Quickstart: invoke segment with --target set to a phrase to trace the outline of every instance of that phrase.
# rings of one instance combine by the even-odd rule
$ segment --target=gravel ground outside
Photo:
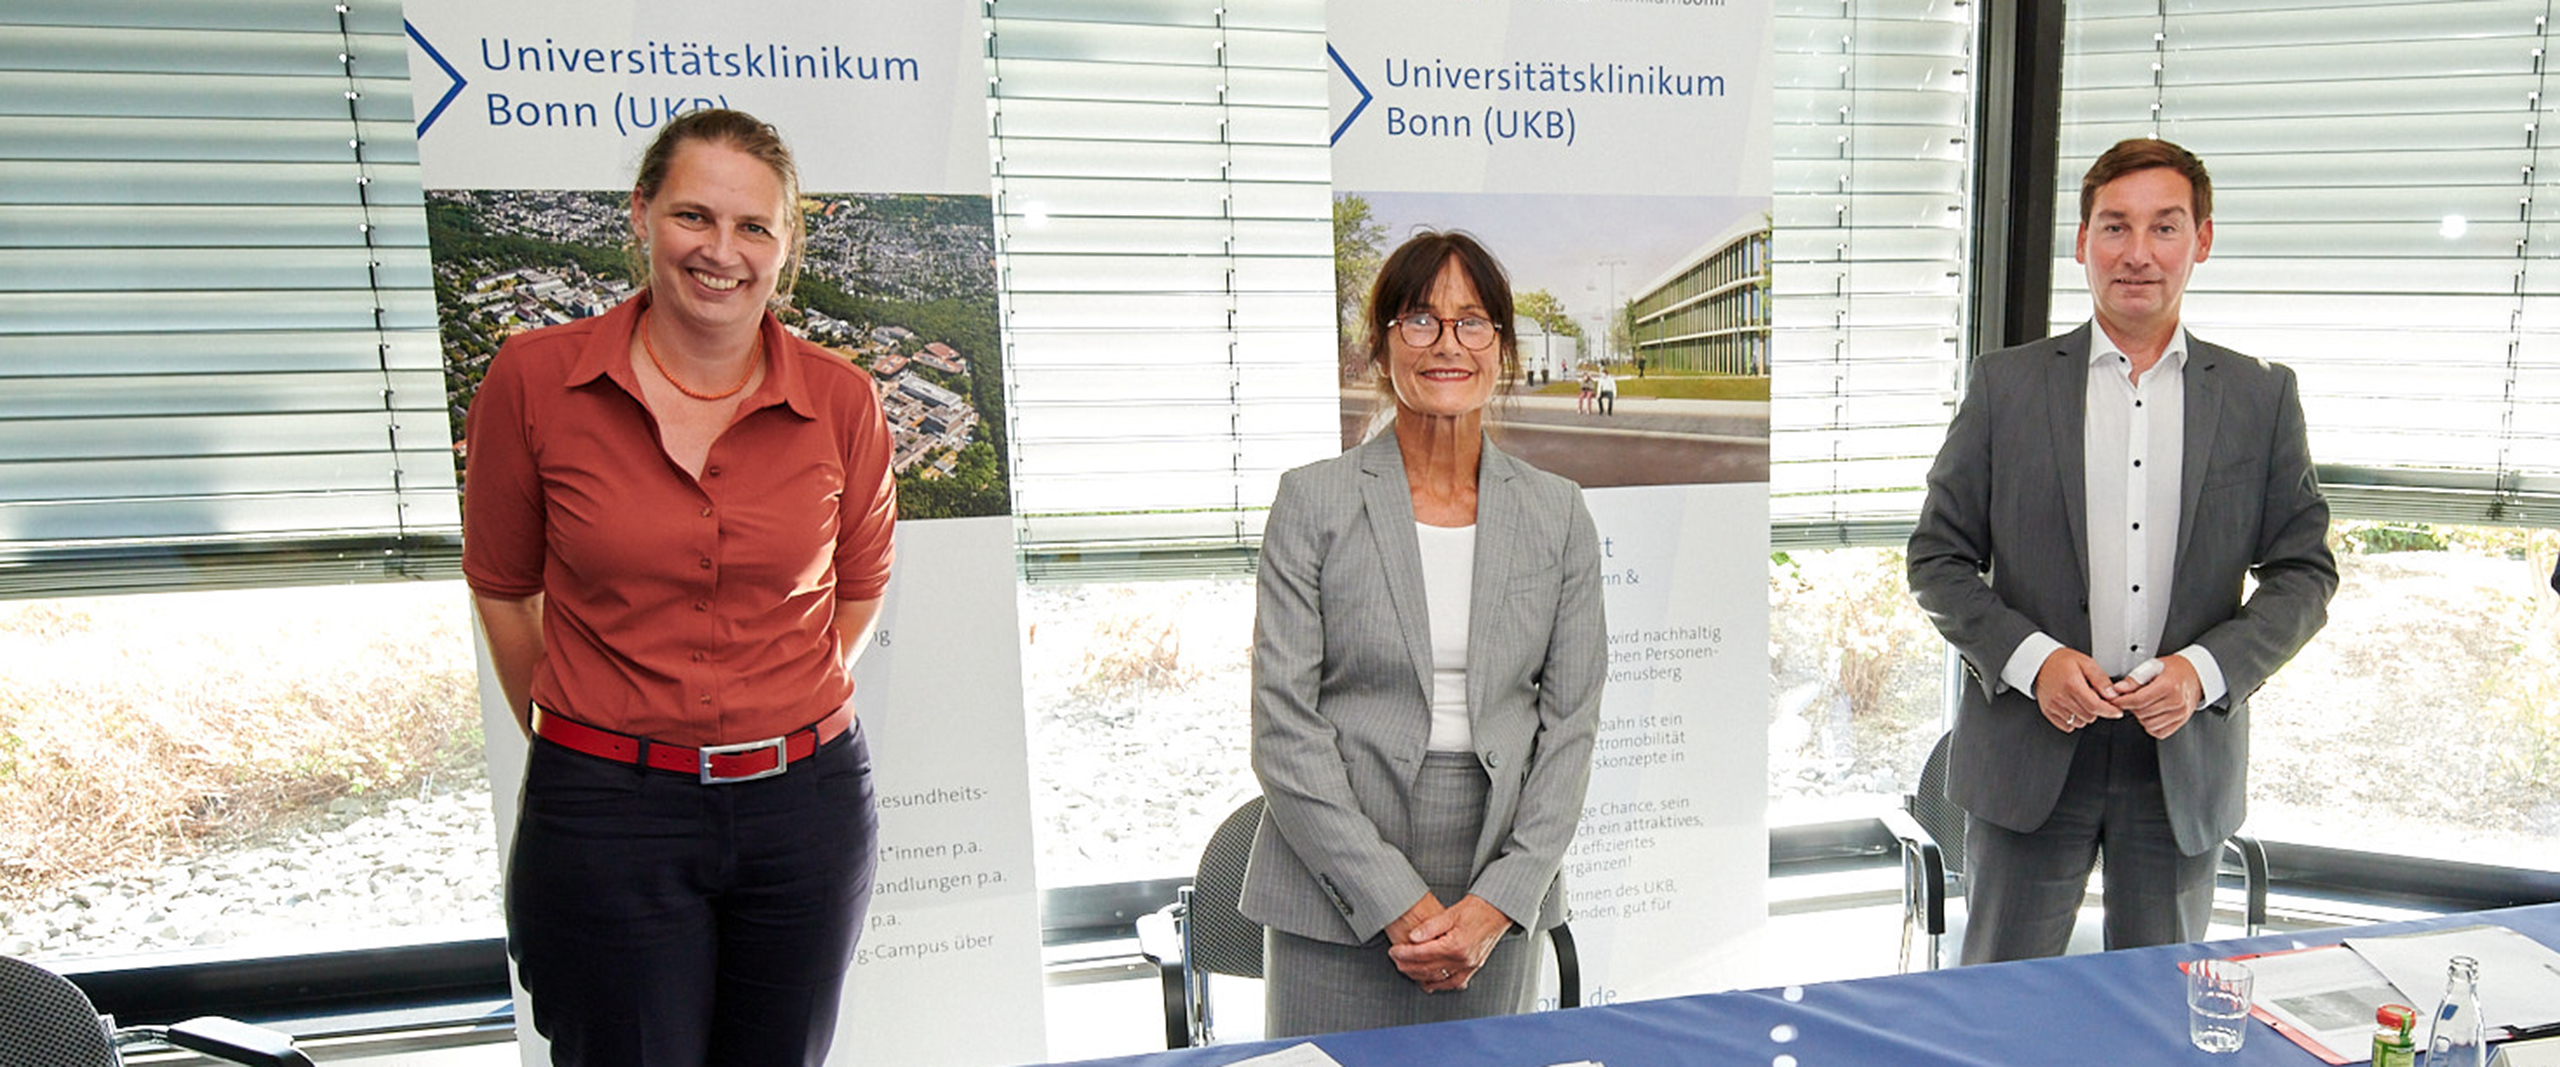
[[[2251,832],[2265,838],[2560,870],[2560,601],[2543,585],[2550,563],[2461,550],[2341,556],[2342,586],[2324,633],[2255,698]],[[1020,598],[1036,847],[1041,881],[1049,887],[1184,875],[1217,822],[1255,791],[1247,754],[1252,582],[1232,579],[1026,588]],[[0,914],[0,953],[46,958],[207,947],[280,950],[494,922],[497,880],[485,782],[440,780],[407,796],[346,797],[268,830],[65,884],[23,888]],[[1772,566],[1770,757],[1772,820],[1846,817],[1898,802],[1940,729],[1941,647],[1903,591],[1898,551],[1841,550],[1792,556]]]
[[[2268,839],[2560,870],[2560,602],[2547,587],[2551,557],[2450,550],[2340,555],[2341,585],[2322,633],[2252,698],[2250,833]],[[1910,789],[1941,726],[1942,646],[1901,588],[1902,553],[1877,549],[1810,553],[1795,561],[1806,582],[1790,583],[1785,565],[1772,569],[1772,811],[1816,797],[1889,805]],[[1842,684],[1844,658],[1853,684],[1862,665],[1840,649],[1878,647],[1867,688]]]

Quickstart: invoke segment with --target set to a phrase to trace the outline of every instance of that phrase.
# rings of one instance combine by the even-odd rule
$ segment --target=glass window
[[[498,887],[467,595],[452,581],[0,601],[0,851],[0,954],[48,959],[218,946],[251,954],[315,951],[365,942],[493,936],[498,915]]]
[[[1025,702],[1034,779],[1032,792],[1038,877],[1043,888],[1189,875],[1216,826],[1239,804],[1260,792],[1249,766],[1249,683],[1255,585],[1246,577],[1158,581],[1024,585],[1020,600]]]
[[[2085,272],[2072,260],[2081,173],[2102,150],[2126,137],[2161,136],[2197,152],[2214,177],[2212,258],[2196,270],[2183,310],[2196,335],[2297,370],[2314,454],[2343,517],[2560,524],[2560,279],[2549,221],[2560,211],[2560,162],[2545,155],[2542,58],[2555,42],[2542,5],[2488,0],[2425,4],[2337,4],[2313,17],[2294,0],[2237,0],[2200,6],[2093,0],[2069,5],[2063,70],[2052,319],[2059,330],[2089,316]]]
[[[2267,839],[2359,850],[2560,870],[2560,600],[2548,585],[2560,531],[2343,520],[2332,528],[2342,581],[2322,633],[2252,698],[2249,833]]]
[[[2083,271],[2072,259],[2081,172],[2106,147],[2126,137],[2161,136],[2195,150],[2213,174],[2215,240],[2184,301],[2185,324],[2195,334],[2298,372],[2313,453],[2332,504],[2342,582],[2323,632],[2253,698],[2250,832],[2264,838],[2370,851],[2560,868],[2560,812],[2549,800],[2560,777],[2560,648],[2548,578],[2559,518],[2560,284],[2547,221],[2560,206],[2542,144],[2544,57],[2554,42],[2543,5],[2484,0],[2432,4],[2346,3],[2311,10],[2288,0],[2162,6],[2149,0],[2074,0],[2066,23],[2054,255],[2054,329],[2085,322],[2091,308]]]
[[[397,3],[354,0],[344,4],[14,5],[0,15],[11,48],[0,59],[0,169],[0,381],[0,584],[0,598],[453,573],[459,526],[406,76],[407,44]]]
[[[0,63],[0,168],[0,399],[0,952],[49,958],[219,945],[250,953],[344,946],[347,938],[451,937],[385,928],[485,924],[497,913],[468,612],[459,582],[345,583],[454,574],[459,531],[399,6],[374,0],[333,4],[15,5],[0,17],[12,46]]]
[[[1771,642],[1770,821],[1772,825],[1862,817],[1898,804],[1943,726],[1944,646],[1910,600],[1900,550],[1919,508],[1926,469],[1941,442],[1963,372],[1974,147],[1972,69],[1978,5],[1927,0],[1784,0],[1776,5],[1774,228],[1768,247],[1750,247],[1748,269],[1769,271],[1772,293],[1747,313],[1774,319],[1768,350],[1753,360],[1772,370],[1772,493]]]
[[[1321,0],[1276,0],[1230,8],[1211,3],[1139,5],[1093,0],[1043,0],[989,5],[989,65],[999,262],[1013,423],[1015,511],[1025,549],[1055,561],[1087,548],[1144,552],[1226,546],[1230,562],[1257,540],[1280,472],[1335,452],[1338,433],[1331,264],[1326,63]]]
[[[1769,741],[1771,825],[1870,817],[1879,809],[1897,807],[1917,781],[1921,763],[1946,726],[1942,686],[1946,661],[1943,641],[1909,595],[1903,550],[1896,548],[1847,548],[1827,550],[1789,550],[1773,554],[1769,582],[1771,698]]]
[[[1926,0],[1798,0],[1776,4],[1773,233],[1771,513],[1778,545],[1901,542],[1919,507],[1925,470],[1940,441],[1962,376],[1972,164],[1972,57],[1976,4]]]

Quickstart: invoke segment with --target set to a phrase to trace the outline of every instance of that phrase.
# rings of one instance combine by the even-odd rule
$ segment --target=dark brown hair
[[[1497,327],[1501,362],[1506,378],[1517,363],[1514,299],[1506,273],[1498,261],[1472,236],[1461,231],[1421,230],[1393,251],[1380,266],[1370,293],[1367,311],[1368,355],[1372,363],[1383,367],[1393,321],[1408,312],[1427,309],[1431,287],[1445,264],[1454,260],[1471,283],[1488,318]]]
[[[792,296],[805,251],[805,226],[800,207],[800,184],[793,155],[776,128],[742,111],[727,109],[699,109],[682,114],[662,127],[641,158],[634,181],[634,195],[643,201],[653,200],[662,189],[674,155],[685,143],[698,141],[732,148],[769,166],[781,187],[783,199],[779,224],[786,227],[787,256],[776,282],[774,301],[786,305]],[[643,287],[648,283],[648,262],[636,236],[629,252],[635,277]]]
[[[2188,179],[2192,188],[2191,210],[2197,223],[2212,219],[2211,177],[2199,158],[2179,145],[2155,138],[2131,138],[2119,142],[2100,156],[2084,175],[2080,191],[2080,222],[2084,227],[2089,222],[2098,190],[2112,181],[2138,171],[2156,168],[2168,168]]]

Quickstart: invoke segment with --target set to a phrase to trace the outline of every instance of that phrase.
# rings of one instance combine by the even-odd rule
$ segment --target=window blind
[[[989,63],[1000,281],[1010,379],[1016,513],[1028,571],[1036,578],[1116,560],[1140,574],[1235,568],[1249,556],[1281,471],[1339,451],[1334,357],[1330,176],[1322,0],[1268,0],[1232,8],[1189,0],[989,0]]]
[[[1962,377],[1973,103],[1969,65],[1975,39],[1974,8],[1951,0],[1779,0],[1776,6],[1771,509],[1776,547],[1899,543],[1907,538]]]
[[[399,7],[388,0],[240,0],[183,6],[119,0],[21,0],[0,13],[0,597],[450,573],[458,553],[458,524]]]
[[[2091,311],[2084,270],[2071,259],[2080,175],[2099,152],[2124,137],[2159,135],[2197,152],[2214,176],[2216,231],[2210,260],[2197,269],[2183,308],[2193,334],[2298,371],[2313,450],[2339,517],[2560,525],[2560,188],[2549,144],[2551,8],[2540,0],[2452,0],[2423,4],[2281,0],[2073,0],[2067,24],[2055,255],[2055,328],[2078,325]]]

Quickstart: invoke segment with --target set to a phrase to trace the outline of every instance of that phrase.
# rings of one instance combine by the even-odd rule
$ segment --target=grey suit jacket
[[[1253,765],[1268,801],[1248,865],[1240,910],[1265,926],[1345,945],[1369,942],[1429,891],[1399,846],[1428,737],[1431,645],[1414,513],[1393,429],[1338,457],[1287,472],[1280,481],[1262,543],[1252,685]],[[1476,759],[1491,781],[1483,830],[1474,850],[1473,892],[1523,926],[1562,921],[1561,858],[1581,815],[1607,662],[1596,529],[1575,484],[1512,458],[1486,442],[1480,462],[1466,690]]]
[[[1949,766],[1949,797],[1978,818],[2022,833],[2040,827],[2056,805],[2077,741],[2043,719],[2032,696],[1997,681],[2008,656],[2036,630],[2085,653],[2090,647],[2084,453],[2086,386],[2092,325],[2074,332],[1982,356],[1928,477],[1926,501],[1908,546],[1909,581],[1920,606],[1962,656],[1971,679],[1960,697]],[[2179,849],[2192,856],[2216,846],[2244,821],[2249,696],[2320,629],[2339,577],[2325,541],[2330,513],[2313,474],[2295,376],[2289,369],[2191,339],[2184,375],[2184,443],[2175,567],[2161,649],[2200,644],[2214,656],[2229,692],[2158,746],[2167,810]],[[2253,573],[2259,584],[2243,603],[2243,578]]]

